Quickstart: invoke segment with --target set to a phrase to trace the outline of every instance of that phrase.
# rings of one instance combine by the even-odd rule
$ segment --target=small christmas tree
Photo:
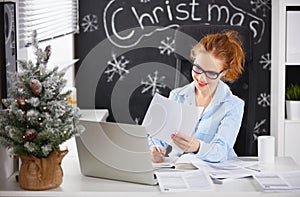
[[[51,54],[51,49],[48,45],[44,51],[38,47],[38,42],[36,38],[37,35],[35,31],[33,34],[32,45],[36,58],[36,62],[28,61],[18,61],[19,65],[19,72],[13,75],[12,86],[9,97],[2,101],[7,110],[3,110],[0,115],[0,143],[11,150],[12,156],[31,155],[40,158],[46,157],[54,150],[59,148],[59,145],[74,136],[79,134],[84,130],[83,126],[79,125],[79,108],[73,106],[66,101],[72,91],[63,91],[67,81],[63,77],[65,73],[58,70],[58,66],[50,70],[46,68],[47,63]]]

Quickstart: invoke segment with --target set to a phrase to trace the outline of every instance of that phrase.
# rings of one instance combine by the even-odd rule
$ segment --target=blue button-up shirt
[[[237,136],[241,125],[244,109],[244,101],[233,94],[227,84],[220,80],[215,93],[211,101],[205,110],[199,118],[199,120],[195,127],[193,135],[196,138],[200,141],[200,146],[199,151],[195,153],[197,157],[209,162],[221,162],[229,158],[235,157],[237,156],[233,148]],[[186,86],[172,90],[170,93],[169,99],[185,104],[196,106],[195,97],[195,88],[194,81]],[[161,146],[166,147],[166,143],[155,139]]]

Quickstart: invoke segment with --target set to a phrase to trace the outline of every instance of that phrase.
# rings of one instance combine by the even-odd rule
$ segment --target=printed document
[[[288,172],[268,173],[258,173],[254,175],[254,178],[265,192],[279,192],[296,191],[300,191],[300,171],[288,171]]]
[[[253,175],[256,173],[258,173],[259,169],[256,169],[252,167],[258,163],[257,161],[243,161],[237,158],[232,158],[223,162],[217,163],[212,163],[203,161],[200,159],[197,161],[193,160],[193,165],[200,169],[207,171],[209,175],[213,178],[218,179],[233,179],[237,178],[248,177]]]
[[[151,136],[159,139],[164,141],[172,146],[172,153],[182,153],[182,151],[175,145],[171,139],[171,134],[179,131],[189,136],[191,136],[193,132],[201,114],[203,110],[203,107],[199,107],[188,105],[182,104],[175,101],[169,99],[156,93],[153,98],[146,113],[145,117],[143,121],[142,125],[145,126],[148,132]]]
[[[201,170],[189,170],[187,171],[160,171],[156,172],[156,174],[160,189],[163,192],[176,192],[195,191],[202,191],[211,190],[213,189],[213,185],[212,181],[206,172]]]

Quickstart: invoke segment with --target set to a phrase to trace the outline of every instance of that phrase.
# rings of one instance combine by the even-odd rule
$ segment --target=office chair
[[[235,81],[227,84],[229,85],[234,95],[236,95],[245,101],[245,105],[243,118],[241,126],[234,148],[238,156],[251,156],[256,154],[256,151],[253,136],[255,117],[256,96],[255,91],[256,84],[255,83],[254,70],[252,62],[252,48],[251,33],[247,28],[239,26],[215,25],[185,25],[178,28],[175,33],[175,50],[176,66],[181,74],[176,77],[175,85],[176,87],[184,85],[183,82],[182,77],[186,77],[190,81],[192,81],[191,73],[192,67],[190,56],[190,51],[193,46],[198,43],[201,38],[208,34],[223,32],[226,30],[234,30],[239,33],[243,42],[243,49],[245,53],[245,62],[244,73]]]

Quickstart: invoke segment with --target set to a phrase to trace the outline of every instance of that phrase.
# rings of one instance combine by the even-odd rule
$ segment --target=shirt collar
[[[228,93],[229,87],[221,80],[220,80],[217,87],[216,91],[212,100],[211,103],[217,105],[223,102],[224,102],[229,99],[229,97],[225,95]]]
[[[213,98],[210,104],[217,105],[222,102],[226,101],[228,98],[226,95],[229,89],[229,87],[221,80],[220,80],[217,86],[217,88]],[[192,83],[188,84],[188,87],[183,89],[179,94],[180,95],[185,97],[185,100],[189,100],[194,103],[195,103],[195,95],[194,91],[195,87],[194,80]]]

